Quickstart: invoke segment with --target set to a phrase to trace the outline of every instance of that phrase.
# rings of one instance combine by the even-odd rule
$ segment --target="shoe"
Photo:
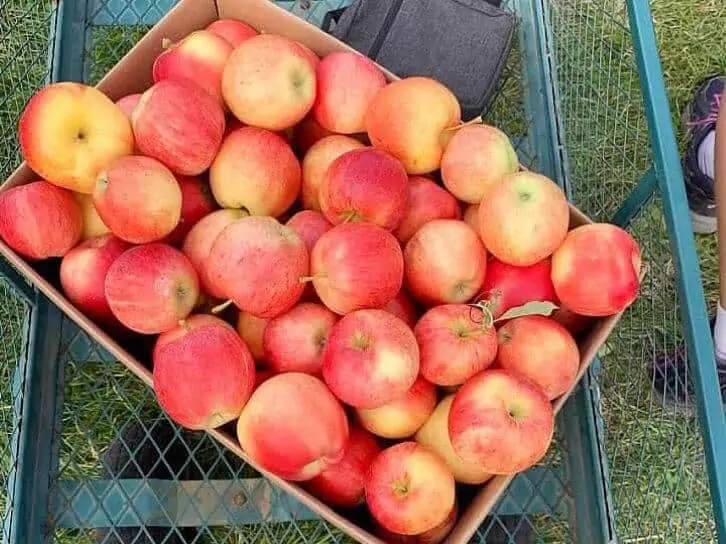
[[[698,161],[698,150],[700,145],[709,133],[715,129],[722,96],[726,82],[726,76],[710,76],[703,81],[696,90],[695,94],[684,115],[684,120],[691,131],[691,140],[683,160],[684,179],[693,230],[699,234],[710,234],[716,232],[716,210],[714,180],[706,174],[701,171]]]
[[[653,397],[666,408],[671,409],[680,414],[687,417],[695,417],[695,398],[687,366],[685,349],[680,349],[672,353],[659,356],[654,359],[650,368],[650,378]],[[721,395],[722,403],[726,412],[726,360],[717,360],[716,363]],[[715,317],[711,322],[711,331],[713,332]]]

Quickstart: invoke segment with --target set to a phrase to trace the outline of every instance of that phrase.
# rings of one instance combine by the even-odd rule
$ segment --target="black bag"
[[[485,109],[497,84],[511,47],[515,23],[515,15],[483,0],[355,0],[349,8],[328,14],[322,27],[333,35],[401,77],[418,75],[433,77],[448,86],[461,102],[463,120],[468,120],[481,114]],[[338,19],[331,32],[332,21]]]

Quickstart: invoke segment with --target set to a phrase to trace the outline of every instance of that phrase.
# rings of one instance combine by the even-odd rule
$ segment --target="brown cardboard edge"
[[[161,38],[175,40],[222,17],[238,18],[265,32],[284,34],[307,45],[320,55],[339,50],[357,51],[292,14],[265,0],[180,0],[119,62],[96,86],[114,100],[131,93],[141,92],[151,84],[150,69],[153,59],[162,51]],[[0,253],[58,307],[148,386],[153,387],[151,373],[121,346],[72,305],[59,291],[0,239]],[[364,543],[383,544],[382,541],[336,512],[292,482],[286,481],[255,466],[246,455],[234,438],[218,430],[210,430],[208,434],[256,469],[273,483],[358,541]],[[468,542],[516,475],[497,476],[485,485],[462,514],[445,542],[458,544]],[[619,320],[620,314],[596,322],[589,334],[579,345],[581,352],[581,366],[574,386],[554,404],[555,412],[559,411],[586,370],[599,349]],[[0,187],[0,192],[38,178],[24,163]],[[583,213],[570,204],[571,224],[575,226],[593,222]],[[398,77],[381,67],[390,81]]]

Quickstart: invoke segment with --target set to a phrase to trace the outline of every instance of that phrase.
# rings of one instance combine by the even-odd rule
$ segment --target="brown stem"
[[[448,132],[455,131],[468,126],[480,124],[483,124],[483,119],[481,115],[469,121],[464,123],[463,123],[450,127],[445,128],[442,132],[446,133]]]

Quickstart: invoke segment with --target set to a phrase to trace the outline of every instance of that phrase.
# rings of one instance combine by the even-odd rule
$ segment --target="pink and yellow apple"
[[[487,266],[487,253],[479,237],[464,221],[449,219],[435,219],[422,226],[406,244],[404,252],[406,288],[415,298],[426,305],[467,302],[480,290],[485,277]]]
[[[350,313],[337,322],[330,333],[323,355],[323,378],[337,398],[355,408],[377,408],[404,396],[414,384],[419,372],[419,349],[412,331],[403,321],[385,311],[376,309],[365,309]]]
[[[131,243],[140,244],[161,240],[171,233],[178,225],[181,217],[182,203],[182,192],[178,182],[171,171],[159,161],[146,156],[130,155],[118,159],[99,175],[93,194],[93,204],[104,224],[108,226],[114,235]]]
[[[403,288],[396,296],[396,297],[381,308],[382,309],[402,319],[412,330],[418,319],[418,315],[416,309]]]
[[[194,430],[214,429],[237,418],[251,396],[255,380],[254,362],[248,348],[230,325],[219,318],[209,315],[198,314],[189,317],[172,330],[161,334],[157,340],[153,352],[153,387],[159,404],[173,421],[186,428]]]
[[[308,251],[312,252],[314,246],[319,238],[334,226],[327,220],[323,214],[317,211],[309,210],[302,210],[294,215],[287,221],[286,225],[296,231],[303,240]],[[316,300],[316,295],[313,283],[308,283],[305,288],[302,298],[305,300]]]
[[[234,48],[235,48],[245,41],[259,34],[254,28],[239,20],[227,18],[223,18],[216,21],[207,26],[206,30],[223,38]]]
[[[241,414],[237,424],[237,435],[242,448],[249,457],[263,469],[287,480],[298,481],[310,480],[344,459],[349,437],[349,429],[345,411],[322,381],[308,374],[291,372],[274,376],[266,380],[254,392]]]
[[[389,531],[378,523],[375,523],[375,534],[388,544],[439,544],[443,542],[456,525],[458,513],[458,507],[456,502],[450,513],[444,521],[432,529],[416,535],[403,535]]]
[[[92,194],[78,193],[72,193],[80,208],[83,220],[83,230],[81,238],[84,241],[95,237],[110,233],[111,232],[107,225],[101,219],[93,203],[93,199]]]
[[[21,152],[29,167],[41,177],[60,187],[87,194],[92,192],[99,173],[120,157],[132,153],[134,148],[134,136],[128,119],[122,110],[102,92],[94,87],[72,82],[59,82],[47,85],[32,96],[21,115],[18,126],[18,135]]]
[[[504,369],[488,369],[471,378],[456,393],[450,410],[448,426],[449,434],[455,453],[465,462],[475,464],[483,470],[493,474],[512,474],[526,470],[538,462],[545,454],[552,440],[554,428],[554,418],[552,406],[543,391],[535,384],[523,376]]]
[[[269,320],[256,317],[244,311],[240,311],[238,317],[236,325],[237,332],[247,345],[256,361],[261,362],[265,361],[264,342],[263,344],[264,332]]]
[[[556,292],[563,305],[572,311],[583,316],[596,317],[612,315],[624,310],[632,304],[637,297],[640,286],[641,257],[638,244],[628,232],[615,225],[600,223],[576,227],[567,236],[552,258],[552,280]]]
[[[164,240],[167,243],[177,247],[182,245],[189,232],[197,222],[214,211],[216,208],[216,203],[212,195],[208,184],[198,178],[178,175],[177,174],[176,178],[181,190],[182,199],[180,220],[176,227]]]
[[[11,248],[23,257],[33,260],[41,260],[53,257],[63,257],[81,240],[83,225],[81,210],[71,192],[44,181],[36,181],[23,185],[17,186],[0,193],[0,238]]]
[[[401,221],[398,226],[393,232],[397,239],[404,244],[426,223],[435,219],[459,219],[461,215],[459,204],[453,196],[428,178],[417,176],[411,176],[409,182],[410,193],[408,206]]]
[[[120,108],[130,121],[132,116],[132,112],[138,103],[141,97],[141,93],[134,93],[125,96],[120,99],[116,101],[116,105]]]
[[[244,208],[252,215],[280,216],[293,204],[300,190],[301,182],[301,167],[288,143],[280,136],[264,129],[253,127],[243,127],[229,134],[225,139],[210,169],[210,185],[216,201],[224,208]]]
[[[402,442],[383,451],[371,465],[365,487],[365,498],[371,513],[377,522],[386,530],[403,535],[417,535],[431,530],[445,522],[450,515],[455,505],[455,480],[450,470],[439,456],[415,442]]]
[[[171,330],[178,326],[179,321],[186,318],[194,307],[199,295],[199,287],[197,274],[191,262],[179,251],[167,245],[158,242],[130,248],[116,259],[108,270],[104,286],[106,299],[115,317],[125,326],[133,331],[143,334],[157,334]]]
[[[479,232],[487,250],[498,259],[508,264],[516,266],[530,266],[550,256],[563,242],[568,230],[570,213],[567,199],[561,188],[545,176],[530,172],[519,172],[504,177],[490,186],[480,203],[479,212]]]

